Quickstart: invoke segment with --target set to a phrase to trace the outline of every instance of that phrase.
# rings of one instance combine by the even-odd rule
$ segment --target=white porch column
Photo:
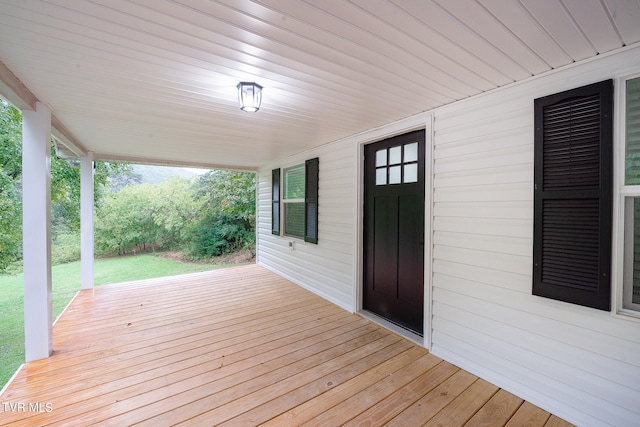
[[[22,180],[23,192],[23,238],[24,286],[25,348],[27,362],[49,357],[53,349],[52,324],[51,240],[51,215],[50,190],[51,178],[50,174],[51,164],[50,152],[51,130],[51,111],[45,104],[38,102],[35,111],[23,110]]]
[[[81,227],[81,289],[92,289],[94,286],[94,206],[93,153],[90,152],[81,158],[81,170],[80,174],[81,186],[80,203],[81,209],[80,213]]]

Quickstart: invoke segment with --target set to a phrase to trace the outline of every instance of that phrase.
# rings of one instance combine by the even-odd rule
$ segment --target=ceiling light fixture
[[[256,83],[252,82],[240,82],[237,86],[238,92],[238,96],[241,110],[251,112],[255,112],[259,110],[261,104],[262,92],[262,86]]]

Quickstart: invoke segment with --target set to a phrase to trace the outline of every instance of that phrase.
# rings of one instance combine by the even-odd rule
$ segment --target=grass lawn
[[[0,346],[0,390],[24,361],[24,319],[23,274],[0,276]],[[95,285],[100,285],[204,271],[227,267],[238,264],[205,264],[187,263],[152,255],[142,255],[96,260],[94,268]],[[80,288],[80,262],[52,266],[52,294],[53,320],[57,318]]]

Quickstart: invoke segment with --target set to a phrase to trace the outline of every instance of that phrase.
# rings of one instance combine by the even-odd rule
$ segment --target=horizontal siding
[[[353,173],[356,162],[354,145],[345,142],[326,145],[314,150],[265,167],[258,172],[258,262],[268,268],[340,306],[350,311],[354,311],[354,266],[355,210],[356,185]],[[319,201],[318,244],[306,243],[298,239],[282,236],[271,235],[271,170],[278,167],[282,168],[302,163],[307,159],[319,156]],[[294,241],[294,250],[289,247],[290,241]]]
[[[459,248],[479,250],[494,254],[505,254],[524,257],[531,257],[532,239],[509,236],[485,235],[476,235],[465,233],[439,231],[433,235],[433,242],[435,246],[446,247],[455,247]]]
[[[491,169],[516,165],[530,165],[532,161],[533,148],[525,149],[521,146],[494,150],[484,153],[476,153],[450,157],[438,158],[437,150],[434,153],[435,160],[433,170],[434,174],[457,172],[469,172],[479,170]]]
[[[488,184],[472,186],[467,185],[444,189],[440,188],[434,191],[433,199],[435,203],[460,202],[470,203],[471,202],[514,202],[531,201],[533,193],[530,182],[510,182],[505,184]]]
[[[436,234],[439,230],[473,234],[474,235],[489,235],[513,237],[532,237],[531,219],[492,218],[462,217],[450,217],[436,216],[434,219],[434,229]]]
[[[494,167],[487,169],[474,170],[473,176],[465,171],[453,172],[440,172],[434,176],[434,184],[436,192],[445,188],[452,187],[457,187],[462,191],[472,188],[475,190],[481,190],[486,186],[497,185],[496,190],[500,190],[505,188],[505,179],[507,183],[523,183],[529,186],[532,192],[530,185],[533,174],[533,163],[527,163],[523,165],[510,165],[499,167]]]
[[[495,384],[504,384],[504,389],[521,387],[513,379],[523,380],[531,391],[529,394],[533,399],[546,401],[547,407],[559,413],[566,413],[575,410],[582,412],[583,402],[590,402],[589,414],[575,417],[573,422],[580,426],[637,426],[637,413],[627,410],[621,410],[620,403],[613,403],[605,397],[618,398],[608,393],[620,389],[616,384],[595,383],[592,385],[603,391],[606,397],[592,395],[587,388],[581,388],[571,385],[567,386],[562,379],[564,372],[559,369],[558,363],[552,360],[532,360],[523,365],[519,359],[522,349],[492,338],[479,335],[465,326],[452,325],[442,334],[439,330],[433,333],[434,338],[440,338],[446,345],[446,349],[442,350],[434,345],[434,352],[446,355],[448,359],[455,360],[466,355],[468,351],[473,351],[474,359],[469,363],[470,367],[485,371],[487,366],[500,369],[500,376],[494,376],[489,371],[483,378]],[[575,372],[569,364],[564,366]],[[534,368],[539,368],[543,374],[538,373]],[[631,395],[631,400],[638,397]],[[560,377],[553,375],[559,373]],[[494,349],[499,348],[499,353]]]
[[[533,100],[539,97],[613,77],[612,72],[638,71],[640,48],[535,79],[435,110],[433,168],[432,352],[579,425],[635,426],[640,418],[640,324],[633,320],[613,316],[609,313],[538,297],[532,296],[533,205]]]
[[[427,260],[431,268],[432,319],[431,340],[432,352],[574,423],[586,426],[637,425],[640,413],[640,322],[605,312],[538,297],[532,295],[533,201],[533,100],[539,97],[624,74],[640,71],[640,49],[630,49],[619,54],[592,61],[434,110],[434,138],[432,150],[432,260]],[[355,310],[355,288],[360,279],[354,276],[358,249],[354,244],[357,233],[357,144],[364,141],[355,138],[317,148],[275,164],[266,165],[258,172],[258,262],[350,311]],[[320,157],[319,212],[319,244],[315,245],[296,241],[294,251],[288,247],[289,238],[271,235],[270,172],[272,168],[290,166],[316,156]],[[390,134],[398,131],[395,124],[387,127]]]
[[[530,293],[531,283],[530,277],[526,275],[471,265],[466,263],[454,262],[442,260],[434,259],[432,268],[434,275],[434,289],[436,286],[435,276],[439,274],[450,280],[460,280],[477,281],[481,283],[486,283],[501,289],[515,290],[526,293]]]

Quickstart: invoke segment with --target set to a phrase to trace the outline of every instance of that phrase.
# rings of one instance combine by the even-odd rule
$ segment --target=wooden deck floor
[[[51,358],[26,364],[0,398],[0,424],[20,426],[72,425],[227,425],[244,426],[261,424],[274,426],[301,425],[335,426],[339,425],[442,426],[567,426],[566,422],[434,356],[427,351],[357,315],[350,314],[259,266],[254,265],[191,275],[100,287],[80,293],[54,327],[54,354]]]

